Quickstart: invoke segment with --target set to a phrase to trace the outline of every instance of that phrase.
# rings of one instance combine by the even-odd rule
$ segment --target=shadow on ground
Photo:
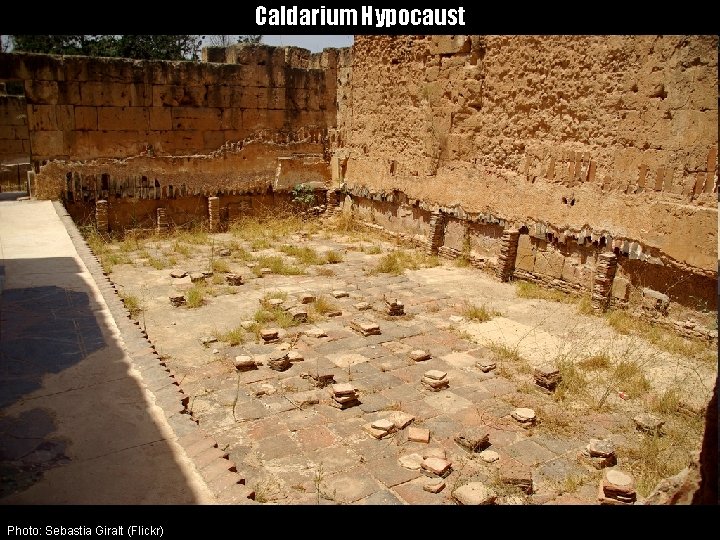
[[[104,312],[80,274],[81,269],[72,257],[5,259],[0,273],[5,279],[5,288],[0,290],[0,504],[173,504],[198,502],[165,434],[158,425],[138,379],[131,374],[128,359],[104,317]],[[37,286],[11,288],[26,280]]]

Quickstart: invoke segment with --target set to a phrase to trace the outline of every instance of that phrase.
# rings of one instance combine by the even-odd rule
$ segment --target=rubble
[[[257,369],[257,365],[252,356],[244,355],[235,356],[234,363],[235,368],[239,371],[247,371]]]
[[[170,272],[170,277],[173,278],[185,278],[189,274],[185,271],[175,270]]]
[[[354,320],[350,322],[350,327],[354,330],[358,332],[362,335],[366,337],[372,335],[381,335],[379,325],[371,321],[365,320]]]
[[[260,331],[261,337],[265,343],[271,343],[279,341],[279,329],[275,328],[268,328],[266,329],[261,329]]]
[[[660,433],[665,422],[652,414],[646,413],[642,413],[633,418],[637,429],[643,432],[654,434],[660,434]]]
[[[449,475],[452,471],[452,466],[451,462],[443,458],[431,457],[423,458],[422,469],[436,476],[445,477]]]
[[[170,297],[169,295],[169,300],[172,306],[176,307],[180,307],[184,305],[186,305],[186,299],[184,295],[171,295]]]
[[[349,293],[347,291],[341,290],[334,290],[336,291],[332,291],[332,296],[337,299],[345,297],[349,297]]]
[[[447,373],[439,370],[428,370],[421,379],[422,384],[428,389],[435,392],[449,387],[449,381],[447,377]]]
[[[473,427],[465,430],[461,433],[454,437],[454,441],[460,446],[471,453],[480,452],[490,445],[489,438],[489,431],[486,429],[478,427]]]
[[[422,361],[429,360],[431,357],[430,353],[424,350],[417,349],[410,352],[410,357],[413,361],[417,362]]]
[[[461,505],[493,505],[497,497],[496,493],[482,482],[470,482],[459,487],[452,493],[452,497]]]
[[[206,276],[201,272],[194,272],[189,274],[190,279],[192,283],[204,282],[206,278]]]
[[[298,296],[298,299],[301,304],[305,304],[314,303],[316,300],[316,296],[313,295],[309,293],[303,293]]]
[[[229,273],[225,275],[226,284],[230,285],[235,286],[243,285],[244,281],[242,275],[233,273]]]
[[[290,313],[294,321],[303,323],[307,322],[308,318],[308,311],[304,308],[299,307],[290,310]]]
[[[291,363],[287,351],[278,350],[268,355],[268,366],[272,369],[276,371],[284,371],[290,367]]]
[[[500,455],[496,452],[492,450],[484,450],[479,453],[479,457],[486,463],[492,463],[496,461],[500,458]]]
[[[334,378],[334,374],[321,372],[317,372],[312,374],[304,373],[300,377],[310,379],[315,387],[319,388],[323,388],[329,385],[335,383]]]
[[[390,316],[401,316],[405,314],[404,309],[404,304],[397,300],[391,301],[385,300],[386,313]]]
[[[332,398],[330,404],[335,407],[343,410],[360,404],[358,398],[356,389],[350,383],[343,383],[339,384],[333,384],[331,387],[331,396]]]
[[[363,311],[371,309],[371,305],[367,302],[363,302],[365,301],[354,304],[355,309],[359,311]]]
[[[216,343],[218,341],[216,337],[212,336],[201,336],[200,341],[203,346],[207,346],[212,343]]]
[[[609,440],[591,439],[589,443],[580,454],[580,460],[599,470],[608,467],[616,465],[617,461],[615,450],[615,446],[613,442]]]
[[[319,328],[312,328],[306,331],[304,333],[310,337],[316,338],[327,337],[327,333],[323,330]]]
[[[637,497],[634,479],[630,473],[613,468],[608,468],[604,470],[598,492],[598,500],[601,505],[617,505],[632,504],[636,501]]]
[[[534,410],[529,408],[516,408],[510,415],[517,421],[526,426],[534,425],[536,419],[536,415]]]
[[[446,486],[445,482],[440,479],[429,479],[423,486],[423,490],[432,493],[438,493],[442,491]]]
[[[495,369],[496,369],[496,362],[488,359],[484,359],[476,362],[476,367],[480,369],[482,372],[487,373]]]
[[[557,386],[561,381],[562,377],[559,370],[555,365],[549,364],[544,364],[534,369],[534,380],[537,385],[549,391],[554,391]]]

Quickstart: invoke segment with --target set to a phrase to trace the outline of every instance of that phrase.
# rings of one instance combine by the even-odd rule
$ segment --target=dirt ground
[[[640,335],[620,333],[607,316],[589,315],[581,302],[564,303],[517,296],[517,285],[454,262],[430,258],[366,232],[339,233],[326,225],[305,231],[273,233],[271,227],[206,235],[179,235],[110,244],[101,260],[114,262],[109,275],[188,396],[191,413],[231,457],[260,502],[287,504],[456,504],[453,493],[466,483],[481,482],[495,493],[500,504],[596,504],[601,471],[581,454],[591,439],[608,439],[615,444],[617,468],[632,474],[641,500],[661,478],[679,472],[701,446],[704,410],[717,375],[716,347],[669,336],[675,347],[658,347]],[[351,383],[360,403],[344,410],[334,407],[330,385],[320,388],[317,377],[331,374],[335,383]],[[549,362],[559,367],[564,380],[553,393],[534,384],[533,369]],[[452,467],[441,475],[446,487],[436,494],[426,490],[439,477],[419,466],[423,457],[443,454]],[[367,424],[396,417],[401,411],[413,417],[411,424],[380,439],[372,436]],[[469,452],[455,441],[456,437],[476,428],[488,432],[490,453]],[[377,269],[393,251],[411,255],[420,267],[394,275]],[[639,432],[633,419],[639,413],[651,413],[665,422],[659,436]],[[447,372],[448,387],[434,393],[420,382],[428,370]],[[298,356],[284,372],[269,368],[271,353],[292,350]],[[517,407],[533,408],[537,418],[532,426],[521,424],[511,415]],[[362,336],[351,324],[366,319],[379,325],[380,335]],[[408,440],[411,426],[430,430],[429,443]],[[236,370],[233,360],[244,354],[260,365],[247,371]],[[280,257],[286,267],[262,275],[259,269],[274,262],[264,257]],[[387,315],[386,300],[404,303],[403,316]],[[172,274],[208,272],[203,285]],[[278,327],[279,340],[265,344],[259,331]],[[171,306],[169,296],[182,295],[199,307]],[[418,349],[430,352],[430,359],[415,362],[409,353]],[[227,285],[227,272],[242,275],[244,285]],[[306,308],[308,323],[292,320],[297,308]],[[497,365],[487,373],[478,366],[485,360]],[[301,304],[303,293],[316,297],[315,303]],[[271,296],[278,299],[275,309],[266,302]],[[532,488],[512,478],[532,480]],[[334,263],[327,263],[327,252],[335,253]]]

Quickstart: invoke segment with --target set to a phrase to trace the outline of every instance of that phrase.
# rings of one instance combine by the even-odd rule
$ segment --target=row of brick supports
[[[603,312],[608,308],[613,282],[617,267],[617,256],[613,253],[607,252],[599,255],[596,271],[593,281],[591,301],[594,311]],[[520,232],[516,229],[508,229],[503,232],[497,266],[497,275],[501,282],[507,282],[512,278],[515,268]],[[427,246],[427,253],[431,255],[437,254],[444,241],[445,227],[446,222],[444,214],[440,211],[432,213],[430,220],[430,231]],[[220,227],[220,209],[218,197],[208,197],[209,228],[211,232],[217,232]],[[99,200],[96,204],[96,224],[98,231],[105,232],[109,231],[108,212],[108,204],[106,200]],[[326,195],[328,213],[335,212],[339,206],[338,193],[333,190],[328,190]],[[168,224],[165,208],[157,208],[157,231],[161,232],[167,230]]]
[[[95,215],[96,229],[100,232],[105,233],[109,232],[108,204],[108,200],[97,200],[95,206]],[[208,197],[209,228],[211,232],[215,232],[219,231],[220,219],[219,197]],[[166,208],[161,207],[156,209],[156,228],[158,232],[168,231],[169,225]]]

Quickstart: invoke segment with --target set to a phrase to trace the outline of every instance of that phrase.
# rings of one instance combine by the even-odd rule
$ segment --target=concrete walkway
[[[132,356],[132,344],[128,344],[106,302],[102,286],[90,272],[77,250],[77,233],[60,206],[48,201],[0,201],[0,504],[210,504],[218,501],[180,443],[164,412]],[[202,440],[187,427],[186,440]]]

